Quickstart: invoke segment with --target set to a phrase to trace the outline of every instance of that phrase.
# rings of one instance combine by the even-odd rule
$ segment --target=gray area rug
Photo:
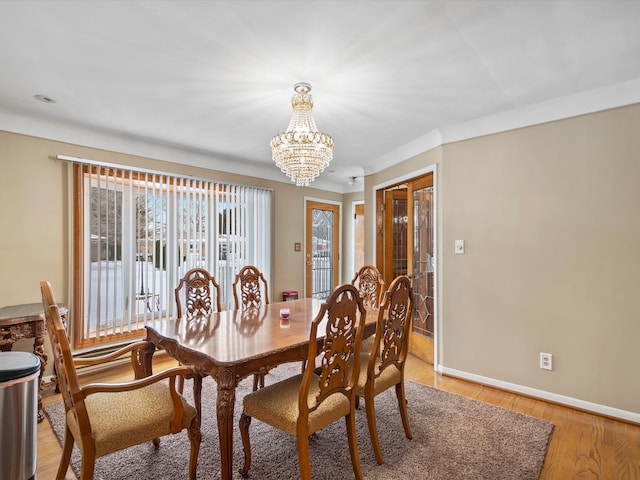
[[[448,480],[468,479],[479,480],[538,480],[554,427],[552,423],[406,380],[406,393],[413,440],[408,440],[404,435],[394,390],[390,390],[376,397],[378,428],[385,464],[377,465],[371,447],[363,404],[357,412],[358,444],[362,468],[365,479],[378,480],[401,479]],[[179,434],[163,437],[157,450],[149,443],[97,459],[95,478],[104,480],[188,478],[189,441],[184,430]],[[258,480],[285,480],[299,478],[295,438],[255,420],[250,427],[253,454],[250,478]],[[310,440],[310,453],[313,478],[337,480],[353,478],[344,421],[340,421],[314,434]],[[210,378],[205,378],[203,385],[203,439],[199,456],[198,479],[220,479],[220,470],[218,440],[215,412],[216,385]],[[45,407],[45,412],[60,442],[64,434],[64,409],[61,402]],[[279,366],[267,376],[268,384],[299,372],[299,364]],[[244,459],[239,433],[237,427],[234,442],[234,478],[243,478],[237,472]],[[243,381],[238,388],[236,402],[236,424],[241,412],[241,398],[251,389],[252,377]],[[80,465],[80,454],[75,446],[71,464],[77,475]],[[189,382],[185,386],[185,395],[191,399]]]

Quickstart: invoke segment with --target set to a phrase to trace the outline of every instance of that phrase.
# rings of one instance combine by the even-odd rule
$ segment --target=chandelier
[[[297,186],[308,186],[328,165],[332,159],[333,149],[333,139],[330,135],[318,132],[312,113],[313,100],[310,93],[311,85],[307,83],[297,83],[294,87],[295,92],[292,98],[293,113],[286,132],[277,134],[272,138],[270,145],[274,162]]]

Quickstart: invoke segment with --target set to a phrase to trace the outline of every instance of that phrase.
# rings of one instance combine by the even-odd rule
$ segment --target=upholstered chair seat
[[[372,335],[364,339],[363,339],[361,347],[361,352],[367,353],[371,352],[373,348],[373,344],[375,340],[375,336]]]
[[[171,426],[174,413],[174,406],[167,383],[155,383],[140,389],[121,392],[100,392],[87,396],[84,403],[91,422],[92,433],[95,440],[96,458],[173,433]],[[187,429],[196,416],[196,409],[190,405],[181,397],[184,412],[179,430]],[[73,411],[69,411],[66,416],[68,428],[76,439],[81,439],[80,431]],[[82,442],[77,441],[78,446],[82,448]]]
[[[382,371],[380,375],[375,379],[373,391],[374,396],[376,396],[382,392],[403,381],[403,373],[396,365],[392,365]],[[361,366],[358,382],[355,387],[355,394],[360,397],[365,397],[365,388],[367,380],[367,369],[366,367],[369,361],[369,353],[362,353],[360,357]]]
[[[267,386],[245,397],[243,404],[245,415],[252,417],[295,436],[299,414],[299,394],[303,375],[300,374],[273,385]],[[350,403],[348,398],[340,394],[336,394],[326,399],[315,411],[310,412],[308,421],[309,427],[309,435],[349,414],[350,408]],[[321,378],[314,373],[311,380],[311,387],[307,395],[310,405],[321,391],[318,387]]]

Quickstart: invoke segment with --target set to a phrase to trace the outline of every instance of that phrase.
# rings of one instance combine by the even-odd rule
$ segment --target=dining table
[[[236,388],[241,380],[254,374],[265,374],[277,366],[285,363],[306,360],[310,339],[311,324],[318,314],[323,300],[312,298],[304,298],[264,305],[258,308],[250,308],[243,310],[227,310],[193,318],[164,318],[153,320],[146,325],[146,338],[150,346],[143,352],[142,361],[150,375],[153,352],[159,348],[183,364],[192,366],[199,374],[194,383],[194,401],[199,408],[201,401],[201,377],[207,375],[212,377],[217,384],[216,411],[219,438],[222,480],[233,479],[233,455],[234,411]],[[374,334],[378,309],[365,306],[366,312],[364,337]],[[318,329],[317,342],[322,342],[324,329],[321,324]],[[281,309],[289,310],[289,318],[281,316]]]

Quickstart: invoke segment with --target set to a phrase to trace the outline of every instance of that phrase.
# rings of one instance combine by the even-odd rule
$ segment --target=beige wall
[[[637,373],[640,362],[640,304],[637,300],[640,289],[640,161],[640,106],[636,105],[453,144],[445,148],[442,176],[443,238],[443,362],[449,367],[629,411],[640,412],[640,382]],[[539,369],[539,352],[554,354],[554,371]],[[454,239],[465,239],[466,255],[452,255]]]
[[[637,414],[632,419],[639,419],[640,382],[637,374],[640,363],[640,249],[640,104],[445,145],[433,158],[426,153],[368,179],[364,198],[371,199],[371,187],[409,171],[436,162],[439,216],[440,364],[446,372],[478,379],[491,379],[497,385],[525,387],[519,390],[550,393],[546,396],[588,408],[599,405]],[[553,353],[554,370],[548,371],[539,369],[539,352]],[[453,255],[454,239],[465,239],[466,254]],[[368,221],[373,212],[368,204]]]

